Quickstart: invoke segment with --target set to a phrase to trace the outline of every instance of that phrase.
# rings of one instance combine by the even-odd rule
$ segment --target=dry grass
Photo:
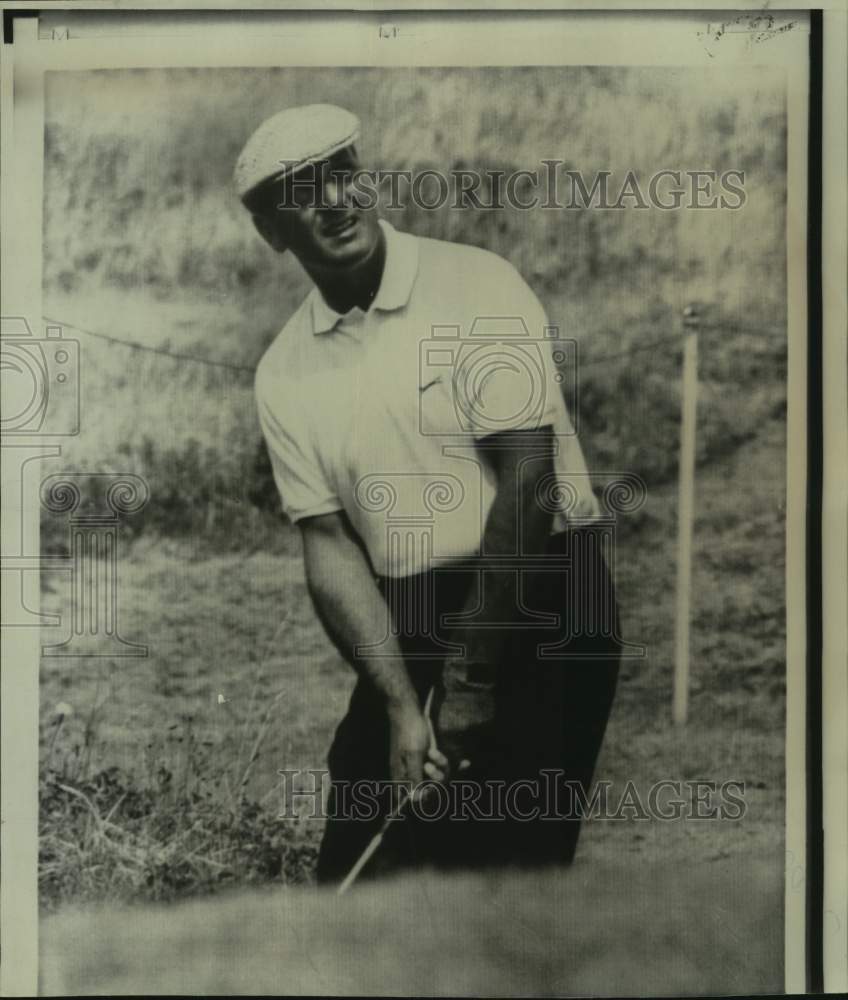
[[[149,658],[138,660],[81,660],[71,668],[59,657],[42,661],[43,845],[47,876],[42,883],[42,904],[48,908],[86,898],[156,899],[158,894],[185,895],[275,876],[271,858],[289,850],[290,876],[302,877],[321,832],[317,821],[292,829],[278,819],[281,768],[320,768],[352,687],[353,673],[337,656],[313,615],[297,551],[211,554],[187,540],[164,540],[151,535],[139,538],[122,558],[118,598],[122,635],[150,646]],[[697,525],[691,721],[680,733],[670,727],[675,515],[673,487],[652,492],[640,522],[624,528],[616,554],[625,637],[647,644],[646,659],[626,661],[598,775],[620,787],[630,779],[642,790],[662,778],[745,781],[748,812],[739,823],[590,823],[580,856],[600,865],[627,854],[640,864],[769,854],[775,858],[774,878],[779,882],[783,816],[783,731],[785,704],[782,524],[781,428],[775,423],[772,439],[764,435],[700,475]],[[111,839],[170,857],[181,873],[179,886],[113,877],[116,868],[97,868],[104,843],[85,803],[54,785],[57,780],[86,792],[104,818],[124,794],[150,810],[129,818],[120,804],[110,820],[128,831]],[[201,823],[185,842],[207,856],[210,843],[226,853],[227,875],[170,854],[174,818],[183,815]],[[62,573],[45,574],[44,609],[68,615],[69,596]],[[258,731],[264,734],[244,788],[243,812],[233,812],[229,790],[237,789]],[[78,711],[55,734],[55,705],[71,701]],[[170,775],[168,796],[159,796],[161,768]],[[727,488],[747,476],[751,485],[745,493]],[[245,845],[263,843],[261,864]],[[262,728],[263,712],[274,704],[267,730]],[[76,850],[63,849],[55,838],[74,841]],[[90,726],[91,706],[100,706]]]
[[[749,196],[744,212],[581,211],[503,212],[398,210],[393,216],[406,227],[428,235],[487,246],[512,260],[541,293],[573,294],[591,284],[635,290],[660,276],[725,285],[725,295],[755,297],[765,293],[753,283],[768,275],[767,297],[778,300],[782,281],[772,270],[782,245],[784,148],[783,101],[779,77],[765,70],[734,74],[667,68],[540,67],[521,69],[370,69],[164,70],[54,75],[49,84],[47,116],[47,282],[78,289],[90,280],[167,294],[186,287],[242,303],[271,294],[281,278],[275,261],[252,231],[231,190],[231,171],[241,145],[260,121],[287,104],[340,100],[363,118],[362,152],[367,163],[385,169],[444,168],[537,169],[543,159],[557,158],[586,174],[607,169],[620,181],[629,169],[645,180],[660,169],[745,169]],[[292,267],[282,272],[287,295],[297,294],[304,282]]]
[[[105,702],[95,702],[83,723],[81,741],[63,740],[62,730],[71,706],[61,702],[48,727],[49,741],[40,780],[39,896],[45,912],[67,903],[165,901],[201,895],[235,885],[310,882],[316,854],[318,829],[296,819],[281,821],[266,802],[259,802],[248,794],[248,785],[282,695],[278,694],[263,706],[253,705],[255,725],[232,726],[219,743],[196,734],[193,717],[183,712],[179,721],[167,724],[163,741],[149,740],[138,766],[128,771],[114,764],[96,767],[93,760],[104,751],[97,720]]]
[[[364,122],[362,153],[367,163],[387,169],[447,168],[527,169],[552,156],[585,173],[613,170],[613,185],[632,169],[644,182],[658,169],[745,169],[748,200],[741,211],[422,211],[409,208],[385,214],[405,230],[484,246],[508,257],[532,285],[555,323],[580,346],[578,411],[591,468],[637,471],[653,486],[675,476],[679,353],[672,347],[593,367],[590,359],[629,350],[678,332],[682,306],[696,299],[712,303],[723,328],[702,343],[698,459],[707,463],[755,435],[785,396],[785,138],[781,82],[766,71],[730,76],[689,69],[536,68],[514,70],[174,70],[55,74],[48,82],[45,193],[45,298],[48,315],[124,340],[252,366],[303,295],[308,283],[294,261],[274,255],[255,233],[231,190],[230,175],[239,147],[255,125],[282,104],[339,99],[339,93]],[[168,534],[212,534],[216,547],[223,537],[249,547],[263,528],[250,512],[252,500],[276,510],[273,488],[263,465],[249,374],[130,352],[67,330],[82,344],[82,433],[63,447],[67,468],[130,471],[149,477],[152,501],[134,524]],[[764,330],[758,337],[739,332],[738,324]]]
[[[586,360],[641,345],[676,331],[681,307],[692,298],[716,302],[725,330],[701,345],[692,720],[682,734],[669,729],[678,412],[676,352],[645,352],[625,361],[581,369],[578,414],[591,468],[639,471],[648,480],[648,505],[623,526],[616,561],[627,638],[648,644],[648,657],[626,663],[599,773],[614,782],[703,777],[746,781],[749,812],[740,824],[598,824],[587,831],[579,857],[585,868],[561,880],[397,883],[398,896],[361,895],[343,910],[296,892],[178,912],[46,920],[45,988],[203,992],[627,992],[760,989],[779,977],[784,722],[783,515],[785,477],[784,142],[782,93],[771,76],[693,78],[691,71],[600,68],[350,72],[343,90],[367,125],[362,149],[371,164],[392,168],[440,165],[510,169],[558,155],[576,169],[741,168],[748,172],[749,204],[740,213],[400,213],[401,228],[490,247],[514,261]],[[82,335],[82,433],[62,446],[65,469],[136,472],[149,480],[151,501],[121,526],[121,633],[151,646],[145,660],[42,661],[41,905],[48,911],[79,902],[172,900],[238,885],[308,879],[320,827],[277,819],[278,768],[320,767],[352,682],[316,622],[305,591],[296,535],[280,522],[260,463],[250,375],[133,353]],[[150,346],[253,365],[306,287],[294,264],[273,256],[252,232],[228,189],[231,161],[251,128],[283,103],[338,99],[339,75],[326,70],[57,74],[48,81],[44,291],[49,315]],[[43,609],[67,611],[66,577],[45,572]],[[66,549],[66,521],[44,517],[43,542],[52,552]],[[658,876],[671,861],[706,869],[696,875]],[[77,709],[57,731],[54,707],[67,700]],[[436,916],[420,933],[429,900]]]

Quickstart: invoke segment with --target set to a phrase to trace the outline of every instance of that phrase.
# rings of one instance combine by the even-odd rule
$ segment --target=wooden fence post
[[[698,342],[699,315],[695,305],[688,305],[683,312],[683,330],[684,342],[682,374],[678,520],[677,565],[675,624],[675,650],[672,715],[675,724],[682,725],[687,721],[688,711],[690,660],[690,630],[695,474]]]

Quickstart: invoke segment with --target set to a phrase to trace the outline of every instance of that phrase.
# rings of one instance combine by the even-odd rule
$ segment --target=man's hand
[[[435,746],[430,725],[417,705],[404,705],[389,709],[390,733],[390,774],[392,781],[402,783],[413,790],[426,778],[436,781],[444,781],[448,773],[448,760]]]

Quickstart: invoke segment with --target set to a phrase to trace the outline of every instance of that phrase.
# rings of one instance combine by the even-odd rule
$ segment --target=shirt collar
[[[418,240],[410,234],[399,232],[385,220],[378,220],[386,238],[386,259],[379,289],[369,311],[374,310],[393,311],[407,306],[418,271]],[[339,314],[327,304],[316,286],[310,294],[313,332],[319,334],[332,331],[343,317],[352,313],[364,315],[356,306],[347,314]]]

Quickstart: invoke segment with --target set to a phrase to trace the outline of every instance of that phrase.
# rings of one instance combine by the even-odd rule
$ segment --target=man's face
[[[322,269],[345,268],[361,263],[373,253],[379,241],[379,228],[375,208],[362,208],[356,201],[351,183],[352,174],[359,169],[358,159],[352,147],[347,147],[322,164],[309,165],[287,179],[281,194],[278,186],[276,201],[286,207],[275,207],[273,200],[268,212],[255,220],[264,237],[278,250],[290,249],[305,266],[313,265]]]

